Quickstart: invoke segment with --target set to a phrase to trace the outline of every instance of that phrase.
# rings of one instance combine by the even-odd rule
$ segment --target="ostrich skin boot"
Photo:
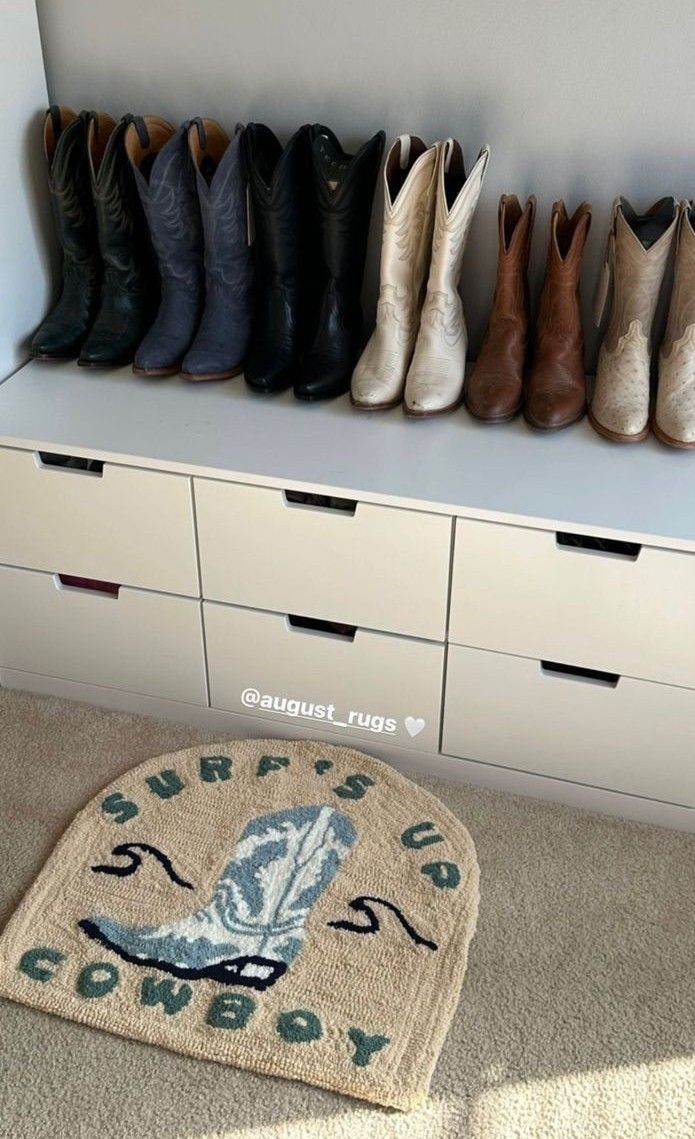
[[[462,303],[458,290],[466,241],[481,191],[490,155],[489,147],[483,147],[470,173],[466,176],[462,149],[458,142],[450,138],[443,143],[438,160],[435,213],[430,268],[414,353],[407,375],[403,407],[406,414],[421,417],[443,414],[459,406],[462,401],[467,349],[467,333]]]
[[[178,373],[199,326],[205,298],[202,222],[188,145],[188,122],[176,130],[167,122],[155,116],[135,117],[126,130],[126,147],[147,220],[161,280],[161,300],[155,321],[136,351],[133,367],[134,374],[152,377],[163,377]]]
[[[315,274],[314,236],[308,223],[309,212],[308,141],[309,125],[303,125],[283,148],[274,133],[264,124],[250,123],[244,132],[243,145],[253,218],[254,240],[252,251],[255,274],[255,297],[250,340],[244,371],[247,384],[256,392],[274,393],[292,386],[298,377],[301,350],[305,338],[310,286]]]
[[[205,240],[204,260],[206,287],[205,308],[195,339],[183,362],[182,375],[189,380],[210,380],[231,378],[242,371],[250,332],[251,310],[251,263],[249,246],[245,171],[241,151],[241,143],[244,127],[237,125],[232,141],[213,119],[195,119],[190,126],[188,136],[189,148],[196,179]]]
[[[486,422],[497,423],[512,419],[520,410],[523,400],[523,385],[529,326],[529,291],[527,274],[536,203],[535,197],[530,197],[523,208],[515,195],[503,195],[500,201],[498,214],[499,244],[496,287],[488,328],[474,367],[465,388],[466,405],[473,416]]]
[[[92,192],[95,207],[98,239],[103,268],[101,299],[97,315],[77,362],[82,366],[115,366],[132,362],[134,354],[154,317],[158,301],[159,285],[146,222],[124,145],[125,133],[133,117],[127,114],[118,124],[108,115],[92,113],[89,123],[87,143]]]
[[[677,225],[678,206],[673,198],[662,198],[645,215],[637,215],[625,198],[614,203],[597,306],[597,324],[601,321],[612,277],[613,293],[611,316],[599,351],[597,371],[589,415],[592,425],[599,434],[615,442],[635,442],[643,440],[649,434],[651,350],[651,335],[654,316]]]
[[[351,402],[357,407],[372,409],[393,407],[402,401],[407,371],[411,360],[418,331],[424,284],[430,256],[434,213],[434,195],[439,143],[428,148],[417,136],[402,135],[391,146],[384,169],[384,216],[376,326],[353,373],[351,388]]]
[[[659,356],[659,376],[653,429],[658,438],[667,445],[687,449],[695,448],[695,228],[695,210],[691,202],[683,204],[678,233],[674,280],[666,332]]]
[[[51,106],[44,120],[44,150],[55,230],[62,253],[62,286],[59,299],[34,334],[30,348],[32,357],[45,360],[74,358],[78,355],[96,315],[99,305],[102,268],[98,250],[95,214],[91,191],[87,147],[88,111],[78,114],[65,106]]]
[[[530,425],[540,430],[555,430],[563,428],[582,418],[586,409],[586,387],[583,334],[579,290],[583,254],[591,222],[591,207],[586,203],[581,203],[570,218],[563,202],[555,202],[551,215],[550,238],[545,277],[537,316],[533,360],[526,394],[525,417]]]
[[[310,341],[301,363],[299,380],[294,385],[295,397],[305,400],[330,399],[347,392],[362,343],[363,325],[361,294],[370,219],[377,176],[384,145],[384,131],[378,132],[353,155],[345,152],[333,132],[317,123],[310,130],[310,163],[318,237],[317,316]]]

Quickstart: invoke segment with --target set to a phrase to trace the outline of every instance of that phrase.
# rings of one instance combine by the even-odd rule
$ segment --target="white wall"
[[[0,214],[0,382],[26,359],[28,340],[50,297],[48,268],[51,226],[42,157],[42,127],[47,95],[34,0],[3,0],[0,4],[1,31],[0,36]]]
[[[538,194],[540,211],[533,256],[536,280],[545,254],[547,218],[553,198],[564,196],[571,205],[586,196],[596,207],[584,285],[587,328],[610,202],[617,192],[627,193],[642,207],[664,193],[695,197],[695,107],[692,46],[695,38],[695,6],[691,0],[675,0],[661,8],[646,0],[297,0],[120,0],[108,4],[71,0],[38,0],[51,97],[79,106],[95,104],[118,114],[127,110],[160,112],[175,120],[201,113],[219,118],[228,128],[237,119],[266,121],[284,136],[303,121],[326,121],[349,146],[383,125],[389,137],[406,130],[431,139],[452,133],[463,141],[469,164],[483,141],[490,141],[493,155],[464,269],[464,294],[475,351],[491,299],[496,251],[496,204],[501,191]],[[378,220],[373,235],[368,298],[374,298]]]

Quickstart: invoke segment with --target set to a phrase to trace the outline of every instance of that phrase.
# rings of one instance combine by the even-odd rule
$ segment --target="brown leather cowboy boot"
[[[520,409],[523,401],[523,374],[526,357],[529,320],[529,295],[527,273],[536,202],[535,197],[530,197],[523,210],[516,195],[502,195],[498,212],[499,244],[496,287],[487,331],[472,372],[466,385],[465,399],[468,409],[475,417],[490,423],[503,422],[513,418]]]
[[[551,218],[551,232],[545,278],[537,317],[534,356],[526,397],[525,417],[532,426],[544,430],[560,429],[583,417],[586,407],[586,387],[579,285],[583,253],[591,222],[591,207],[584,201],[569,218],[564,202],[555,202]]]

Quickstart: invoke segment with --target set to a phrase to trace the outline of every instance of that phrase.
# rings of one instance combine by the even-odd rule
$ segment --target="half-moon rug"
[[[208,749],[198,747],[148,760],[108,787],[78,813],[0,937],[0,995],[114,1033],[197,1057],[300,1080],[391,1107],[407,1109],[423,1100],[459,998],[478,907],[478,868],[473,843],[465,827],[436,799],[381,762],[353,749],[310,742],[241,740]]]

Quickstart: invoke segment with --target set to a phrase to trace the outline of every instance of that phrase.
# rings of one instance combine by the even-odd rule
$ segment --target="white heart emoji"
[[[426,723],[425,718],[416,718],[409,716],[404,719],[404,727],[412,739],[424,730]]]

